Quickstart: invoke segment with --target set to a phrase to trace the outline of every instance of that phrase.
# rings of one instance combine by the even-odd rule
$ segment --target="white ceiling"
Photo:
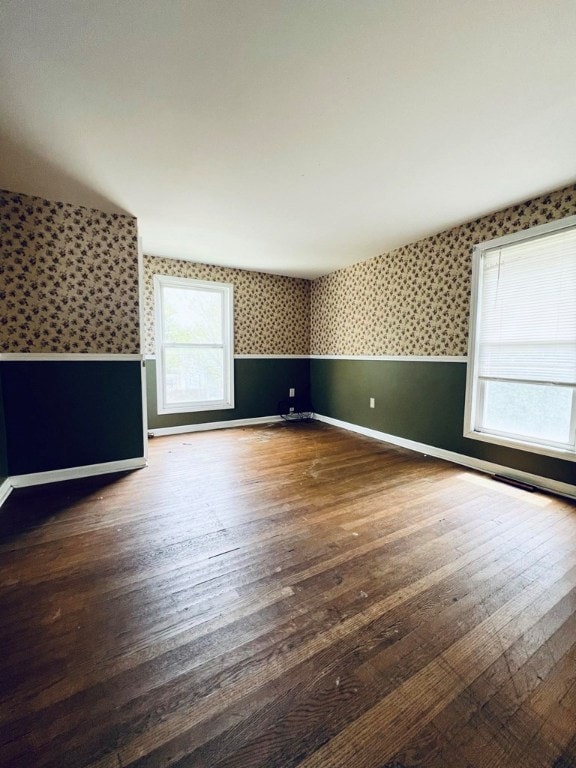
[[[0,0],[0,187],[137,215],[145,253],[301,276],[313,277],[576,180],[576,2],[572,0],[91,0]]]

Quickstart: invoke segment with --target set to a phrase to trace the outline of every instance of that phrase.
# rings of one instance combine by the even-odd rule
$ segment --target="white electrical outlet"
[[[295,388],[290,388],[289,391],[289,397],[294,397],[295,395]]]
[[[374,397],[370,397],[370,402],[369,400],[370,408],[374,409],[375,407],[375,399]]]
[[[289,409],[289,413],[293,413],[294,411],[294,407],[290,407]]]

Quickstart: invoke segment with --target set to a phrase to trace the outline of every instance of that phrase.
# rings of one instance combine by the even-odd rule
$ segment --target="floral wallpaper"
[[[311,354],[372,355],[437,355],[464,356],[467,351],[472,247],[477,243],[557,219],[576,214],[576,184],[465,224],[319,278],[312,283],[311,302]]]
[[[135,218],[0,190],[0,353],[140,353],[137,228]]]
[[[278,354],[307,355],[309,351],[310,327],[310,281],[301,279],[244,270],[151,256],[144,256],[145,287],[145,354],[155,354],[154,326],[153,275],[158,274],[229,283],[234,284],[234,345],[236,354]]]
[[[466,355],[467,345],[472,246],[476,243],[576,213],[576,184],[565,188],[484,217],[335,272],[313,281],[150,256],[145,256],[145,307],[146,353],[154,354],[153,277],[154,273],[234,283],[235,289],[235,354]],[[135,218],[12,193],[0,192],[0,352],[44,352],[139,353],[137,234]]]

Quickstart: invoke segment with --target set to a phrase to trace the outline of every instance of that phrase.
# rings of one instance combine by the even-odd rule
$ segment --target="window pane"
[[[223,340],[223,297],[221,292],[217,291],[183,288],[165,287],[163,294],[163,311],[164,341],[170,343],[206,343],[221,344]]]
[[[225,397],[224,386],[224,349],[198,348],[181,349],[177,348],[166,348],[165,353],[165,371],[166,403],[172,405],[202,401],[223,401]]]
[[[482,430],[505,433],[511,436],[524,437],[543,442],[551,441],[566,444],[570,443],[570,423],[573,392],[572,388],[510,382],[484,381],[482,384],[484,396],[482,423],[478,425]]]

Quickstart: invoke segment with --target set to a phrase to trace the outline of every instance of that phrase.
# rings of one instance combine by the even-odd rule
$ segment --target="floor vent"
[[[533,492],[537,489],[533,486],[523,482],[503,475],[496,474],[492,477],[498,481],[529,492]]]

